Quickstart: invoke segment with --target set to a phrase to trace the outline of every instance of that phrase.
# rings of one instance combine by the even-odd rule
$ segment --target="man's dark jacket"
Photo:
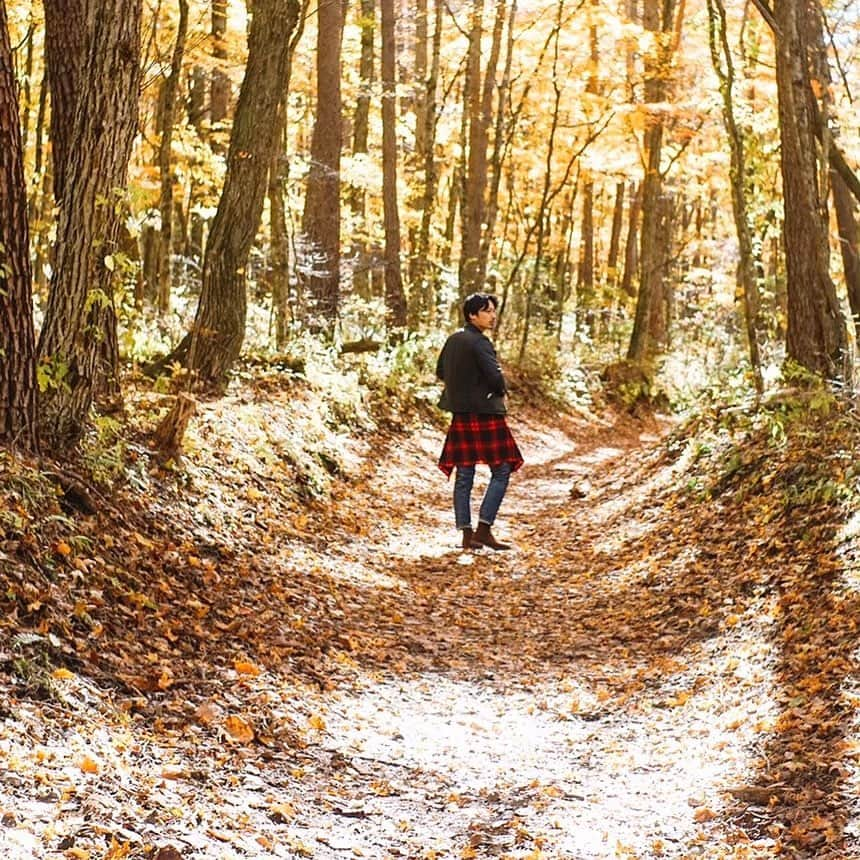
[[[493,344],[477,327],[468,322],[464,328],[452,334],[447,340],[438,358],[436,370],[437,377],[444,382],[445,386],[438,405],[442,409],[453,413],[506,414],[504,399],[506,384]]]

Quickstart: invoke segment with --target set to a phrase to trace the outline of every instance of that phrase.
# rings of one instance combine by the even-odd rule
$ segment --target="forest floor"
[[[5,457],[1,555],[4,610],[0,634],[0,858],[211,860],[218,858],[673,858],[860,857],[860,689],[857,672],[860,566],[853,452],[860,436],[854,415],[828,416],[774,442],[777,424],[703,434],[625,415],[579,416],[522,406],[509,419],[527,461],[513,480],[495,532],[515,545],[509,552],[460,552],[450,510],[450,486],[434,465],[445,429],[416,421],[410,428],[339,438],[337,478],[327,500],[302,500],[286,490],[292,471],[282,426],[303,412],[295,391],[243,391],[201,408],[184,465],[171,472],[146,465],[122,497],[90,500],[98,510],[87,516],[60,508],[36,522],[37,484]]]

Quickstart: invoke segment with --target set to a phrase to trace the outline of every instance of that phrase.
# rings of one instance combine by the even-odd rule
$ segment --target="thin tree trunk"
[[[419,168],[423,165],[426,154],[427,144],[426,132],[428,128],[427,119],[427,99],[428,93],[426,80],[428,64],[428,0],[416,0],[415,19],[414,92],[413,98],[415,117],[415,161]]]
[[[607,261],[607,278],[610,284],[614,286],[618,283],[619,257],[620,253],[620,241],[623,223],[625,188],[625,182],[617,182],[611,229],[611,235]]]
[[[227,30],[227,0],[211,0],[211,20],[212,52],[216,62],[211,78],[210,87],[210,119],[213,130],[226,119],[228,113],[230,94],[230,81],[225,69],[228,55],[225,38]]]
[[[624,267],[621,284],[622,290],[633,299],[637,294],[634,284],[639,268],[639,244],[638,237],[642,198],[642,185],[630,182],[630,203],[628,215],[628,227],[625,245]]]
[[[259,226],[270,167],[277,143],[275,117],[282,98],[292,44],[290,37],[297,23],[299,12],[298,0],[255,0],[248,42],[248,60],[235,114],[227,160],[227,173],[205,253],[201,296],[188,344],[187,366],[202,384],[222,387],[233,364],[240,354],[245,332],[247,300],[245,275],[249,252]]]
[[[438,185],[438,174],[435,157],[435,144],[437,113],[437,92],[439,76],[443,13],[443,5],[441,0],[436,0],[430,71],[427,81],[424,101],[425,109],[423,194],[420,205],[422,215],[418,238],[411,263],[411,283],[419,291],[419,302],[415,303],[419,310],[428,310],[435,304],[433,287],[428,277],[430,245],[430,228],[435,210]]]
[[[495,119],[493,149],[489,167],[490,171],[489,189],[487,194],[485,218],[486,226],[481,244],[478,278],[479,283],[484,283],[487,279],[487,270],[499,207],[498,199],[501,183],[503,158],[508,147],[508,134],[510,130],[506,128],[506,117],[513,121],[510,109],[510,89],[514,42],[514,28],[517,12],[517,0],[512,0],[507,23],[508,33],[504,71],[498,90],[497,110]]]
[[[64,198],[70,152],[74,145],[75,117],[79,94],[83,85],[82,74],[89,47],[96,6],[93,0],[47,0],[44,4],[45,22],[45,58],[51,94],[50,134],[53,163],[54,196],[57,203],[61,204]]]
[[[117,189],[125,188],[128,163],[137,126],[138,108],[141,0],[103,0],[80,76],[74,126],[67,161],[55,160],[64,175],[55,267],[38,351],[50,386],[43,392],[40,418],[45,439],[60,446],[77,440],[85,425],[93,399],[105,380],[115,380],[118,364],[113,284],[116,252],[119,246],[122,208],[117,199]]]
[[[172,280],[171,271],[174,202],[173,197],[173,181],[171,150],[175,115],[176,100],[184,53],[188,21],[188,0],[179,0],[179,19],[169,75],[164,82],[162,91],[161,138],[159,146],[158,159],[161,186],[159,204],[161,223],[158,241],[157,263],[158,275],[157,307],[160,315],[166,315],[169,311]]]
[[[462,243],[460,265],[460,287],[463,295],[482,288],[481,276],[481,241],[485,218],[488,165],[489,128],[492,120],[492,105],[496,74],[506,16],[506,0],[497,0],[495,21],[490,52],[481,79],[481,44],[483,32],[483,0],[475,4],[469,37],[470,43],[465,102],[468,112],[468,155],[461,212],[462,220]]]
[[[389,324],[396,329],[406,326],[406,302],[402,281],[400,258],[400,228],[397,187],[396,93],[395,36],[394,0],[381,0],[381,27],[382,49],[381,59],[382,93],[383,204],[384,209],[385,247],[385,301]]]
[[[731,159],[730,178],[733,211],[738,241],[740,259],[738,267],[743,305],[743,313],[752,372],[756,392],[760,396],[764,390],[757,327],[759,312],[759,294],[757,272],[761,270],[761,261],[755,258],[745,184],[746,170],[746,157],[744,136],[736,121],[733,96],[734,68],[728,39],[725,10],[722,0],[708,0],[710,48],[713,66],[717,75],[723,102],[723,118],[729,141]]]
[[[788,302],[787,355],[809,370],[828,378],[842,376],[845,347],[845,332],[835,288],[829,274],[829,243],[826,201],[821,196],[815,138],[815,123],[804,36],[811,30],[804,16],[813,13],[813,9],[795,0],[779,0],[774,9],[779,35],[776,42],[776,64],[785,215],[784,226]]]
[[[309,323],[312,328],[333,337],[340,301],[340,163],[342,145],[341,70],[341,49],[343,29],[343,8],[340,2],[325,2],[318,6],[317,79],[317,108],[311,146],[311,164],[308,176],[302,227],[301,251],[298,266],[308,287],[313,307]]]
[[[645,136],[646,168],[643,183],[639,290],[634,325],[626,358],[641,365],[648,365],[663,346],[666,324],[661,286],[664,278],[660,263],[660,248],[658,232],[659,209],[663,180],[661,161],[664,130],[663,120],[658,116],[651,116]],[[671,63],[672,47],[668,44],[667,35],[672,32],[675,0],[645,0],[643,24],[646,29],[656,34],[654,55],[646,61],[645,100],[650,103],[661,103],[666,99],[668,91],[667,73]]]
[[[856,216],[856,204],[841,176],[833,171],[831,175],[832,190],[837,218],[841,254],[849,304],[854,323],[855,337],[860,344],[860,236]]]
[[[35,340],[32,315],[32,283],[30,263],[26,189],[23,162],[23,146],[20,129],[15,77],[4,1],[0,3],[0,441],[33,452],[38,451]]]
[[[354,116],[352,150],[354,154],[366,154],[368,150],[369,122],[370,106],[374,82],[375,0],[361,0],[361,50],[359,64],[360,87]],[[368,230],[365,216],[366,194],[364,187],[357,185],[350,190],[350,207],[355,219],[354,237],[351,250],[351,256],[354,262],[353,285],[357,293],[365,299],[371,298],[368,262]]]

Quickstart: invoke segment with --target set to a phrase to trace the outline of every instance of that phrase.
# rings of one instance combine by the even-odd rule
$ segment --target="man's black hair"
[[[465,321],[469,323],[471,315],[476,315],[478,312],[487,308],[491,305],[495,308],[498,308],[499,302],[497,297],[491,294],[478,292],[470,295],[466,298],[463,304],[463,312]]]

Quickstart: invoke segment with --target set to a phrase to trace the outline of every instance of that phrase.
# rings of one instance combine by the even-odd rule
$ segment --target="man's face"
[[[480,310],[475,314],[470,315],[470,322],[482,332],[491,331],[496,322],[497,310],[491,302],[487,307]]]

